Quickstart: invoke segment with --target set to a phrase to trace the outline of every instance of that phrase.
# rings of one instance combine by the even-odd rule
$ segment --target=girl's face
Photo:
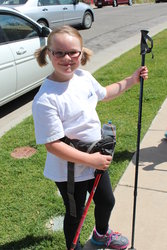
[[[56,81],[62,82],[70,80],[73,76],[74,71],[79,67],[81,58],[81,49],[82,51],[81,44],[79,38],[66,34],[57,34],[52,37],[51,45],[49,46],[48,53],[50,59],[55,70],[53,74],[52,73],[52,78]]]

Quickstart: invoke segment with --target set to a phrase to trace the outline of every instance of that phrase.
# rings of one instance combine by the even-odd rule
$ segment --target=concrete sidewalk
[[[138,181],[138,190],[137,201],[136,216],[135,239],[135,243],[134,245],[137,250],[159,250],[157,249],[166,250],[167,248],[167,240],[166,236],[167,230],[167,141],[164,137],[164,133],[167,128],[167,99],[166,99],[142,141],[140,149],[140,159]],[[116,204],[110,220],[110,227],[119,231],[131,240],[133,206],[134,192],[135,166],[135,155],[125,172],[115,190]]]

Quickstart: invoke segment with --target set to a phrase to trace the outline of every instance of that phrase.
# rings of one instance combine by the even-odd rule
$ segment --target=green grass
[[[137,4],[150,3],[155,3],[155,0],[133,0],[133,4]]]
[[[57,194],[55,185],[52,181],[48,180],[43,177],[43,171],[46,154],[45,147],[36,145],[35,140],[34,129],[32,117],[29,117],[20,124],[5,134],[0,140],[0,237],[0,249],[5,250],[17,250],[21,249],[28,250],[32,249],[39,250],[43,249],[50,250],[64,250],[65,246],[63,232],[61,231],[53,233],[47,230],[45,224],[51,217],[63,215],[64,211],[62,200]],[[136,149],[139,94],[139,84],[114,101],[106,103],[99,103],[97,108],[102,124],[111,119],[117,127],[117,142],[114,160],[110,169],[110,175],[113,187],[115,187],[126,168]],[[141,138],[143,137],[160,107],[166,97],[167,82],[166,78],[167,66],[166,62],[167,38],[167,29],[154,37],[154,60],[151,59],[151,54],[146,54],[146,63],[149,69],[149,80],[144,82],[143,108]],[[121,79],[132,73],[140,64],[141,59],[139,46],[133,49],[99,70],[94,74],[98,81],[104,85]],[[13,159],[10,155],[15,148],[22,146],[30,146],[37,149],[37,153],[28,159]],[[93,213],[93,204],[91,204],[81,235],[81,240],[83,244],[89,236],[94,224]]]

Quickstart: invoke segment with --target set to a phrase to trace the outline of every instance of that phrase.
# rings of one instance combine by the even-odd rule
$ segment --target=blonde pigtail
[[[85,65],[90,59],[90,57],[91,57],[93,53],[90,49],[83,47],[82,51],[81,64],[81,65]]]
[[[48,64],[48,62],[46,58],[47,54],[47,46],[43,46],[45,47],[42,47],[37,50],[36,51],[34,54],[37,61],[40,67],[42,67]]]

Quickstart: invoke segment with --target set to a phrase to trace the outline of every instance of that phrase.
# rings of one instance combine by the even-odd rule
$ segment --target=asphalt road
[[[161,23],[166,22],[167,18],[167,3],[163,3],[157,4],[154,3],[150,4],[138,4],[130,6],[126,5],[121,5],[115,8],[110,6],[101,8],[102,9],[94,8],[95,16],[95,21],[92,26],[91,30],[82,30],[80,31],[84,39],[84,45],[89,48],[93,50],[95,53],[123,40],[133,36],[140,32],[141,29],[145,29],[148,30],[153,27]]]
[[[87,30],[80,30],[82,36],[84,41],[84,46],[92,49],[95,55],[103,53],[103,62],[107,56],[105,53],[109,47],[113,47],[116,45],[121,43],[123,48],[124,44],[124,41],[140,33],[140,30],[143,29],[149,30],[154,27],[167,21],[167,3],[152,4],[143,4],[130,6],[126,5],[115,8],[110,6],[101,8],[100,9],[96,8],[94,9],[95,15],[95,21],[93,24],[91,29]],[[7,104],[0,108],[0,136],[2,136],[5,132],[31,114],[31,106],[32,100],[37,90],[35,90]]]

